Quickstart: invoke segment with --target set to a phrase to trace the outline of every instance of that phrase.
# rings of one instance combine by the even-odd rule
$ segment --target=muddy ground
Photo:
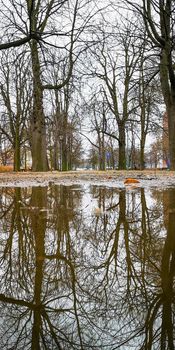
[[[91,183],[101,185],[119,187],[126,187],[125,180],[129,178],[133,178],[139,180],[139,183],[135,186],[144,187],[175,187],[175,172],[166,170],[150,170],[140,171],[136,170],[126,171],[115,171],[112,170],[108,171],[81,171],[59,172],[55,171],[51,172],[45,172],[39,173],[27,172],[13,173],[15,172],[5,173],[0,173],[0,187],[8,186],[12,187],[16,186],[20,187],[39,186],[46,186],[50,184],[62,184],[66,185],[87,183]]]

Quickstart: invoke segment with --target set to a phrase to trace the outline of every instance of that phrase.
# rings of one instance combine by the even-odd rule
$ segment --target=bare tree
[[[95,66],[95,69],[91,68],[93,75],[100,79],[103,83],[103,90],[107,104],[115,120],[116,126],[110,136],[118,140],[119,150],[119,169],[126,169],[126,155],[125,151],[126,143],[125,126],[133,109],[131,102],[132,100],[131,91],[135,84],[134,77],[139,58],[139,50],[134,44],[134,37],[132,24],[129,25],[121,29],[117,28],[118,33],[107,34],[110,30],[110,28],[106,29],[106,34],[104,28],[97,32],[96,37],[97,45],[92,50],[93,58],[90,65]],[[115,50],[117,46],[119,50]],[[95,60],[95,64],[93,60]]]
[[[136,12],[142,16],[148,36],[150,45],[150,55],[154,54],[155,59],[153,63],[156,71],[159,70],[160,75],[161,87],[164,100],[166,107],[168,118],[169,146],[170,166],[172,170],[175,170],[175,82],[174,59],[174,14],[175,6],[174,1],[170,0],[163,1],[143,0],[139,3],[133,3],[128,0],[125,2]]]
[[[140,160],[139,165],[141,170],[143,170],[145,166],[145,151],[146,141],[149,133],[153,135],[160,134],[160,130],[162,130],[162,115],[161,111],[162,103],[162,96],[160,86],[160,81],[155,76],[149,83],[147,77],[149,73],[150,69],[149,65],[146,65],[144,55],[140,61],[140,68],[138,82],[137,87],[135,93],[136,101],[138,98],[138,108],[135,114],[138,115],[138,120],[140,132],[139,140],[140,142]],[[133,115],[133,121],[135,119]]]
[[[82,140],[79,134],[79,121],[76,114],[76,110],[70,110],[70,97],[68,89],[62,89],[62,91],[54,90],[48,98],[52,101],[52,113],[49,115],[47,123],[47,129],[48,147],[50,151],[50,164],[52,169],[64,171],[68,170],[72,170],[73,166],[77,165],[81,162],[82,154]]]
[[[0,130],[2,134],[6,137],[10,143],[12,147],[14,156],[14,170],[19,172],[20,168],[22,159],[21,158],[21,146],[25,143],[28,138],[28,134],[27,125],[29,122],[30,113],[31,109],[32,97],[30,86],[31,81],[30,76],[29,57],[23,52],[19,53],[13,51],[13,57],[10,51],[6,53],[4,52],[1,59],[1,66],[0,71],[1,79],[0,92],[2,100],[1,103],[3,110],[1,117]]]
[[[74,64],[78,57],[81,50],[80,37],[88,23],[92,19],[95,9],[88,10],[89,1],[83,0],[73,0],[68,3],[66,0],[59,1],[53,0],[40,2],[40,0],[36,1],[27,0],[19,4],[17,1],[10,1],[10,7],[2,0],[2,4],[0,12],[2,19],[1,29],[8,41],[7,45],[0,46],[0,49],[5,49],[13,46],[17,46],[28,43],[30,48],[33,83],[33,111],[31,114],[31,133],[32,169],[35,171],[43,171],[48,170],[46,134],[46,128],[45,113],[43,105],[44,93],[45,89],[59,90],[66,86],[71,78]],[[64,60],[66,67],[64,77],[59,76],[59,81],[56,85],[53,81],[47,81],[47,76],[43,68],[50,68],[49,60],[51,50],[57,50],[56,59],[54,63],[55,67],[60,68],[60,63]],[[76,20],[79,15],[79,21]]]
[[[73,67],[73,52],[74,36],[75,24],[77,12],[78,0],[77,0],[73,11],[72,26],[70,33],[69,65],[69,67],[67,75],[61,83],[57,86],[45,85],[47,86],[43,87],[42,81],[40,56],[39,43],[37,36],[30,42],[31,56],[32,60],[33,82],[33,111],[31,120],[32,148],[32,158],[33,162],[32,169],[35,171],[44,171],[48,170],[47,150],[46,141],[46,131],[45,118],[43,106],[43,88],[55,88],[60,89],[65,86],[68,82],[71,76]],[[46,29],[46,27],[50,19],[53,15],[57,14],[61,7],[65,1],[57,3],[57,2],[52,0],[48,2],[43,16],[43,11],[42,6],[39,1],[34,5],[35,9],[34,13],[36,14],[32,18],[32,29],[39,37],[43,35]],[[30,7],[28,7],[28,12],[30,11]]]

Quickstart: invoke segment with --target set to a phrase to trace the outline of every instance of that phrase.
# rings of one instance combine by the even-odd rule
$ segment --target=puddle
[[[131,192],[126,188],[117,188],[86,184],[68,186],[60,185],[52,185],[45,187],[16,188],[0,187],[0,227],[1,231],[0,242],[0,311],[1,315],[0,328],[1,349],[50,349],[75,350],[84,349],[109,350],[174,349],[175,286],[174,280],[175,272],[175,189],[135,188]]]

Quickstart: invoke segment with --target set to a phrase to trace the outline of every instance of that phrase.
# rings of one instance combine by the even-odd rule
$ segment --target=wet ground
[[[72,184],[76,183],[82,184],[84,183],[105,184],[108,186],[123,186],[124,182],[127,178],[134,178],[139,180],[141,187],[153,186],[154,187],[160,187],[175,186],[175,172],[166,170],[162,171],[158,170],[152,170],[138,171],[134,170],[128,171],[114,171],[78,171],[60,172],[56,171],[50,172],[39,172],[41,173],[26,172],[14,173],[16,172],[8,173],[0,173],[0,186],[21,186],[25,187],[32,186],[45,186],[49,184]]]
[[[0,311],[1,315],[0,328],[1,349],[41,349],[84,350],[88,349],[105,350],[140,350],[175,349],[175,331],[174,327],[175,307],[175,190],[173,174],[168,176],[166,182],[164,176],[151,173],[134,173],[140,183],[126,186],[123,181],[131,175],[109,173],[100,177],[95,174],[87,174],[88,178],[81,177],[77,178],[55,178],[55,173],[51,180],[49,174],[35,175],[35,179],[25,174],[20,178],[6,179],[8,186],[4,182],[0,189],[0,227],[1,231],[0,242]]]

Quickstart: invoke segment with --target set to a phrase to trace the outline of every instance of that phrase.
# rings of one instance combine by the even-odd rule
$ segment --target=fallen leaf
[[[140,183],[140,181],[136,179],[130,178],[129,178],[125,180],[124,183],[124,184],[128,185],[127,184],[129,185],[132,184]]]

